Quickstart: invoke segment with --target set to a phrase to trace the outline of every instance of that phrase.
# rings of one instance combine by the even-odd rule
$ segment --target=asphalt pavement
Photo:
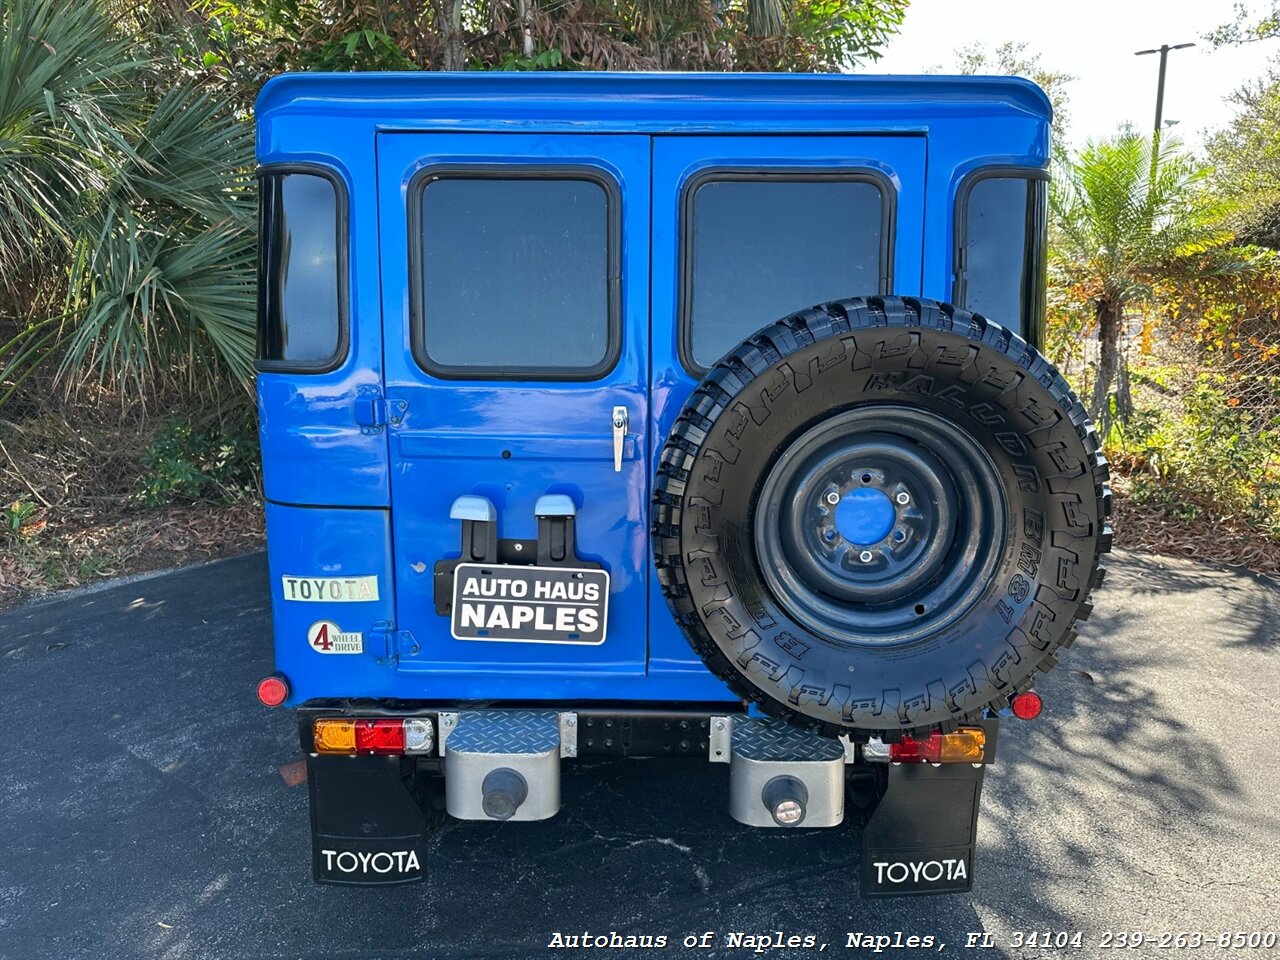
[[[747,957],[756,950],[724,946],[728,933],[813,935],[815,947],[769,950],[773,956],[910,957],[1278,956],[1280,948],[1249,948],[1247,935],[1280,927],[1280,584],[1212,565],[1121,553],[1079,641],[1040,685],[1047,711],[1036,722],[1003,724],[998,764],[987,774],[973,894],[871,901],[858,898],[859,832],[854,828],[787,832],[741,828],[727,814],[726,768],[687,760],[566,764],[562,814],[545,823],[476,824],[450,820],[431,841],[427,883],[383,890],[315,887],[310,881],[306,787],[289,785],[280,770],[300,758],[291,712],[261,708],[253,688],[271,666],[265,563],[260,554],[34,603],[0,614],[0,959],[356,957],[501,958],[636,954],[621,948],[548,950],[555,935],[665,935],[668,947],[641,952],[652,957]],[[1211,940],[1201,949],[1105,948],[1120,930],[1152,937],[1199,932]],[[933,947],[848,948],[849,934],[932,937]],[[1031,934],[1081,933],[1080,947],[1016,946],[1018,933]],[[1218,950],[1221,932],[1246,934],[1243,948]],[[710,947],[685,949],[682,940],[711,931]],[[990,949],[966,949],[969,936],[986,933]]]

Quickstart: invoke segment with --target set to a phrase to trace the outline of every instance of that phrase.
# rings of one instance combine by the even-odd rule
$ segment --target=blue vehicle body
[[[686,186],[708,171],[742,170],[782,175],[860,170],[888,186],[892,202],[888,265],[879,289],[842,291],[849,296],[889,293],[956,301],[958,202],[976,176],[1009,169],[1040,177],[1049,157],[1049,104],[1037,86],[1014,78],[470,73],[395,75],[285,75],[267,83],[257,103],[257,159],[264,172],[301,170],[325,173],[338,186],[343,329],[334,363],[301,371],[264,364],[258,379],[276,665],[289,684],[288,705],[334,698],[371,698],[403,701],[712,702],[736,699],[694,653],[667,609],[651,559],[648,513],[655,460],[681,407],[700,377],[680,359],[681,207]],[[427,170],[505,166],[585,169],[609,184],[619,200],[616,359],[597,375],[575,379],[460,379],[426,371],[415,356],[411,325],[409,209],[415,175]],[[610,571],[609,631],[601,644],[487,643],[455,639],[433,604],[433,564],[459,553],[459,524],[448,515],[457,496],[484,495],[497,507],[502,538],[535,538],[534,502],[546,494],[567,494],[576,505],[578,554]],[[307,639],[321,620],[363,637],[361,653],[323,656]],[[620,403],[631,411],[619,469],[615,469],[609,412]],[[1022,332],[1034,343],[1040,334],[1031,315]],[[301,582],[312,581],[316,595],[301,598]]]

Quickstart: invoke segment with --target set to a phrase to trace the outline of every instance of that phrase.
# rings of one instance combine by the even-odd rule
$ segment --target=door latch
[[[616,472],[621,472],[625,440],[629,425],[629,414],[626,406],[614,406],[612,417],[614,465]]]

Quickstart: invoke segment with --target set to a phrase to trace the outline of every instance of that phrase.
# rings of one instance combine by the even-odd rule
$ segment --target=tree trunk
[[[536,53],[536,48],[530,24],[530,17],[529,0],[518,0],[517,4],[522,36],[522,54],[525,59],[532,59]]]
[[[1098,336],[1100,351],[1098,369],[1089,411],[1091,419],[1100,424],[1100,432],[1110,420],[1109,397],[1121,363],[1119,344],[1125,304],[1106,298],[1101,298],[1095,301],[1095,317],[1098,327]]]
[[[465,48],[462,27],[463,0],[442,0],[441,33],[443,41],[443,69],[447,71],[460,71],[466,68]]]
[[[1122,422],[1127,422],[1132,416],[1134,407],[1132,396],[1130,373],[1128,363],[1127,349],[1122,348],[1119,354],[1118,367],[1116,376],[1115,403],[1115,419]]]
[[[752,36],[770,37],[781,36],[784,32],[784,14],[779,0],[748,0],[747,8],[748,34]]]
[[[431,6],[426,0],[401,0],[403,8],[403,28],[409,35],[409,41],[412,47],[412,58],[418,69],[429,69],[429,61],[428,36],[433,33]],[[393,34],[391,27],[392,21],[391,12],[388,6],[383,13],[384,31]],[[384,0],[384,4],[389,4],[392,0]]]

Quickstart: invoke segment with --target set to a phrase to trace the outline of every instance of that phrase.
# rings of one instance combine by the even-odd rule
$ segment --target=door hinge
[[[421,648],[419,643],[410,631],[396,629],[395,625],[388,621],[377,621],[372,630],[368,632],[366,649],[375,655],[380,662],[394,664],[402,657],[414,657],[420,653]]]
[[[377,387],[369,386],[358,387],[355,409],[355,421],[360,427],[363,434],[380,434],[384,426],[400,424],[407,410],[408,402],[401,400],[389,400],[381,396]]]
[[[397,656],[404,657],[415,657],[419,655],[421,651],[420,644],[411,632],[407,630],[399,630],[395,635]]]

